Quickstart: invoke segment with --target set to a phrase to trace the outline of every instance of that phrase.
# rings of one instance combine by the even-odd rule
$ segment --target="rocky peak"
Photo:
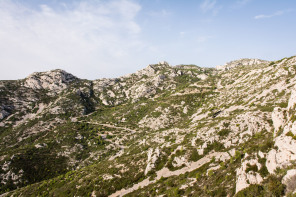
[[[181,69],[201,69],[201,68],[195,65],[177,65],[173,67],[176,67],[174,68]]]
[[[142,76],[146,75],[146,76],[150,77],[155,75],[156,73],[157,75],[157,71],[165,69],[169,69],[171,68],[169,64],[165,61],[163,61],[156,64],[151,64],[149,65],[145,68],[136,72],[135,74],[141,77]]]
[[[166,68],[170,67],[169,63],[165,61],[161,61],[157,64],[151,65],[152,67],[159,68]]]
[[[217,71],[218,70],[228,70],[232,68],[234,68],[238,66],[253,66],[263,64],[269,63],[269,61],[258,59],[252,59],[246,58],[242,58],[242,59],[231,61],[225,64],[226,65],[222,65],[216,66]]]
[[[57,70],[53,70],[45,72],[36,72],[30,75],[25,79],[24,86],[29,88],[36,89],[58,90],[61,90],[67,87],[67,83],[68,84],[73,81],[79,79],[66,71],[59,69],[55,69]]]

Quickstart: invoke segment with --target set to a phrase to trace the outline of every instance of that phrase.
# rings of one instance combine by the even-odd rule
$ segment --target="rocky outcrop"
[[[251,171],[251,169],[249,172],[248,168],[250,169],[251,166],[254,166],[258,171],[262,167],[260,163],[255,159],[250,159],[252,160],[246,160],[242,163],[240,168],[236,170],[236,178],[237,176],[236,185],[236,193],[246,188],[251,184],[260,184],[263,180],[263,179],[258,172]]]
[[[147,164],[145,171],[145,175],[147,175],[148,171],[149,173],[154,167],[155,169],[155,165],[160,155],[160,151],[158,147],[155,150],[152,148],[149,149],[147,155],[148,155]]]
[[[154,76],[156,72],[154,68],[153,69],[153,65],[148,65],[147,67],[143,69],[136,72],[135,74],[141,77],[141,76],[145,76],[145,75],[149,77],[153,76],[153,74]]]
[[[286,184],[286,194],[294,193],[295,195],[296,191],[296,169],[291,169],[290,171],[289,169],[284,177],[283,177],[282,182],[285,186]]]
[[[0,120],[4,119],[5,117],[9,116],[10,112],[9,114],[6,110],[2,109],[0,112]]]
[[[151,129],[156,130],[160,129],[165,128],[170,124],[172,124],[175,120],[175,119],[170,117],[170,115],[166,112],[169,112],[168,108],[167,108],[163,110],[165,112],[158,117],[151,117],[145,116],[141,121],[140,119],[139,123],[138,123],[141,128],[145,128],[146,127]]]
[[[270,173],[274,173],[277,168],[281,168],[289,166],[292,160],[296,160],[296,141],[291,135],[296,135],[296,121],[290,119],[290,114],[282,112],[285,110],[288,111],[294,111],[295,107],[296,99],[296,87],[293,88],[289,101],[287,109],[275,108],[272,114],[272,118],[274,127],[275,128],[274,133],[275,138],[274,140],[276,149],[272,149],[268,154],[266,164],[267,168]],[[282,131],[278,131],[281,127]],[[289,120],[287,122],[284,120]]]
[[[283,126],[285,122],[285,115],[282,108],[278,107],[274,108],[274,109],[272,113],[272,117],[273,125],[275,130],[275,134],[279,129],[279,128]]]
[[[294,109],[296,102],[296,86],[294,86],[293,90],[292,90],[290,98],[288,102],[288,109]]]
[[[267,170],[268,168],[269,173],[274,173],[276,169],[277,168],[281,168],[289,166],[292,160],[296,160],[296,141],[291,138],[293,137],[288,136],[280,135],[282,136],[278,136],[275,140],[275,146],[277,147],[277,151],[276,149],[272,149],[268,154],[266,164]]]
[[[216,66],[216,69],[219,70],[227,70],[240,66],[253,66],[262,64],[266,64],[270,62],[269,61],[257,59],[250,59],[244,58],[242,59],[241,59],[229,62],[224,65],[220,66]]]
[[[172,163],[173,166],[175,167],[179,167],[183,165],[186,165],[188,163],[187,159],[183,156],[179,156],[181,157],[175,157]]]
[[[127,92],[126,90],[126,94],[128,98],[132,98],[134,102],[138,100],[138,99],[143,97],[147,98],[155,94],[156,92],[156,88],[153,86],[148,85],[143,83],[143,84],[131,87]]]
[[[36,89],[43,89],[55,91],[59,91],[66,88],[69,83],[77,79],[76,77],[69,73],[63,70],[57,69],[58,70],[54,70],[46,72],[37,72],[32,74],[28,77],[25,79],[24,86],[29,88]]]
[[[11,106],[6,105],[2,105],[1,107],[0,105],[0,120],[4,119],[5,118],[10,115],[10,114],[13,109],[13,107]]]

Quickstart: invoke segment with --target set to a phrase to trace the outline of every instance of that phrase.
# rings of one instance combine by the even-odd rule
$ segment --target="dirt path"
[[[133,185],[133,187],[126,189],[122,189],[110,195],[109,197],[115,197],[120,196],[120,197],[127,194],[139,189],[141,187],[143,187],[148,186],[148,185],[153,183],[157,181],[156,180],[150,181],[149,182],[149,178],[146,179],[139,183]]]
[[[124,130],[131,132],[131,134],[137,133],[135,132],[137,131],[124,127],[118,127],[113,125],[107,124],[102,124],[96,123],[99,125],[111,128],[119,129]]]
[[[106,124],[95,122],[90,122],[78,121],[81,122],[91,124],[98,125],[111,128],[115,129],[124,130],[130,132],[128,135],[130,135],[136,133],[137,131],[124,127],[118,127],[110,124]],[[127,148],[126,146],[119,144],[115,142],[116,143],[112,143],[119,148],[120,148],[120,151],[119,151],[114,155],[109,158],[109,161],[121,156],[124,152],[125,148]],[[111,140],[104,139],[106,140],[111,142]]]
[[[131,132],[131,134],[133,134],[137,132],[137,131],[124,127],[119,127],[109,124],[105,124],[94,122],[90,122],[78,121],[76,122],[87,123],[92,124],[99,125],[111,128],[125,130]]]
[[[120,197],[127,194],[139,189],[140,188],[147,186],[150,184],[154,183],[162,177],[168,177],[176,175],[177,176],[181,174],[185,174],[186,172],[190,172],[194,170],[211,161],[212,157],[218,157],[225,153],[218,152],[214,152],[214,153],[209,154],[199,160],[195,162],[190,163],[189,166],[183,168],[175,171],[171,171],[167,168],[164,168],[156,172],[157,176],[155,180],[151,181],[149,181],[149,178],[146,179],[139,183],[135,184],[131,187],[127,189],[122,189],[110,195],[109,197],[115,197],[120,196]]]

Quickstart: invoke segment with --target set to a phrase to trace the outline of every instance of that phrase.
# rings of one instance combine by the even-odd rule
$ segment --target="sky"
[[[89,79],[110,78],[119,77],[136,71],[161,61],[167,61],[170,65],[193,64],[203,67],[213,67],[217,65],[222,65],[232,60],[243,58],[256,58],[268,60],[276,60],[291,56],[296,55],[296,0],[291,0],[0,0],[0,80],[23,79],[33,72],[47,71],[60,68],[80,78]]]

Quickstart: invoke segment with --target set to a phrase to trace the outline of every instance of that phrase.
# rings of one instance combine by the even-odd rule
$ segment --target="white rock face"
[[[269,172],[269,173],[273,173],[275,169],[276,169],[278,165],[276,157],[277,151],[274,149],[272,149],[272,150],[268,152],[267,157],[266,166]]]
[[[103,104],[108,106],[109,104],[108,100],[102,93],[99,97]]]
[[[209,176],[209,172],[212,171],[212,172],[217,170],[221,168],[221,166],[219,165],[215,166],[212,167],[207,169],[207,173],[206,171],[207,176]]]
[[[277,167],[282,168],[287,166],[290,164],[291,160],[296,160],[296,140],[295,140],[290,136],[285,135],[290,131],[293,133],[296,133],[296,122],[292,122],[290,121],[286,123],[285,122],[285,117],[283,112],[283,109],[277,108],[275,108],[272,114],[272,118],[275,129],[274,136],[276,136],[277,131],[279,127],[283,127],[283,132],[278,136],[274,139],[276,148],[278,149],[272,149],[267,155],[267,157],[266,166],[269,172],[270,173],[274,173]],[[290,109],[294,109],[294,108],[296,101],[296,95],[295,86],[293,90],[292,90],[290,98],[288,104],[288,110]],[[288,118],[286,114],[286,119],[290,119]]]
[[[41,144],[39,143],[34,146],[37,148],[42,148],[48,146],[44,143]]]
[[[264,158],[265,156],[263,152],[259,151],[258,154],[258,155],[260,158]]]
[[[204,74],[201,74],[196,76],[202,80],[204,80],[208,78],[208,76]]]
[[[186,114],[187,114],[188,110],[187,106],[185,106],[183,110],[183,113]]]
[[[186,166],[187,161],[185,157],[183,156],[179,157],[175,157],[172,163],[173,166],[175,167],[179,167],[183,165],[184,163]]]
[[[275,146],[279,147],[278,148],[277,150],[273,149],[268,153],[267,157],[266,166],[269,172],[270,173],[274,173],[274,172],[278,166],[279,167],[281,168],[289,165],[291,161],[292,160],[296,160],[296,141],[292,139],[292,137],[282,134],[276,138],[275,139]]]
[[[167,108],[165,109],[164,109],[162,114],[158,117],[157,118],[145,116],[144,118],[139,121],[139,127],[143,127],[141,128],[147,127],[152,129],[155,130],[161,129],[167,127],[170,123],[174,122],[174,118],[170,118],[170,117],[167,112]]]
[[[284,133],[288,133],[286,132],[287,131],[285,130],[290,128],[289,132],[290,131],[294,134],[292,135],[296,135],[296,121],[292,123],[287,125],[284,129]]]
[[[145,175],[155,167],[155,163],[159,157],[160,155],[160,151],[158,147],[154,150],[152,149],[154,148],[151,148],[149,149],[147,154],[148,156],[147,165],[145,171]]]
[[[296,191],[296,169],[290,169],[292,170],[288,170],[286,175],[283,177],[282,182],[287,187],[286,190],[287,188],[286,194],[289,193],[295,193]]]
[[[154,86],[147,86],[146,84],[142,84],[140,85],[134,86],[126,93],[128,98],[133,98],[134,102],[135,101],[140,98],[142,97],[146,97],[146,98],[150,96],[155,94],[156,92],[156,88],[155,90]]]
[[[272,113],[272,119],[275,130],[275,134],[281,126],[283,126],[285,121],[284,114],[281,108],[278,107],[274,108],[274,109]]]
[[[136,72],[135,74],[140,76],[147,75],[149,77],[153,76],[155,73],[155,71],[153,67],[151,66],[153,65],[150,65],[145,68]]]
[[[268,61],[257,59],[243,59],[245,58],[229,62],[224,65],[216,66],[216,69],[219,70],[228,70],[232,68],[234,68],[238,66],[249,66],[262,64],[270,62]]]
[[[216,161],[220,161],[224,162],[230,159],[230,155],[226,152],[223,153],[222,153],[217,157],[215,159]]]
[[[62,70],[55,70],[46,72],[38,73],[34,73],[27,77],[24,83],[24,86],[29,88],[36,89],[47,89],[52,90],[59,91],[67,87],[67,83],[68,83],[77,79],[75,76]]]
[[[242,163],[241,168],[237,169],[236,174],[237,179],[236,182],[236,193],[244,189],[245,188],[249,187],[250,184],[260,184],[263,180],[259,173],[251,171],[250,171],[247,173],[246,174],[247,164],[254,166],[252,165],[256,165],[259,171],[260,167],[261,169],[261,164],[255,159],[251,159],[253,160],[246,160]]]
[[[103,174],[102,176],[104,180],[110,180],[114,178],[112,175],[108,174]]]
[[[296,86],[294,86],[293,90],[292,90],[290,98],[288,102],[288,109],[291,109],[295,106],[296,102]]]
[[[17,180],[23,176],[23,172],[24,172],[21,168],[18,173],[15,173],[10,170],[10,166],[11,162],[9,161],[10,162],[5,161],[5,163],[1,166],[3,167],[1,167],[3,171],[4,171],[6,172],[0,175],[1,182],[2,184],[6,184],[9,179],[11,179],[14,183],[15,184],[19,182],[19,180]]]
[[[1,110],[0,113],[0,120],[1,120],[8,116],[9,114],[7,111],[3,110]]]

